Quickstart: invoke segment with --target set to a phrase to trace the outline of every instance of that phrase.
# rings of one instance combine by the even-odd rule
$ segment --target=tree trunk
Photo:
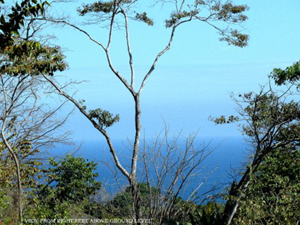
[[[18,188],[17,203],[18,201],[18,211],[19,223],[22,223],[23,219],[22,204],[22,195],[23,189],[22,191],[21,174],[19,160],[17,156],[14,152],[13,150],[6,139],[4,135],[3,129],[1,135],[2,137],[2,139],[6,147],[12,156],[16,167],[17,182]]]
[[[132,158],[131,171],[131,187],[133,200],[135,217],[136,220],[136,224],[140,224],[141,214],[141,205],[139,189],[138,184],[136,181],[137,175],[136,170],[137,172],[138,151],[139,153],[140,136],[141,124],[140,117],[141,119],[140,101],[140,97],[139,93],[138,93],[133,96],[134,97],[135,107],[135,138],[134,142]]]
[[[141,215],[141,203],[139,189],[138,185],[135,180],[133,183],[132,181],[131,188],[133,199],[133,205],[135,217],[135,224],[142,224],[140,223]]]

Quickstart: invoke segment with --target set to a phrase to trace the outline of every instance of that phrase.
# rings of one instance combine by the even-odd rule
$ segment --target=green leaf
[[[1,24],[5,24],[5,19],[3,15],[1,15],[1,19],[0,20]]]
[[[15,30],[12,30],[11,33],[12,36],[16,35],[14,36],[19,36],[19,32]]]
[[[141,21],[145,23],[149,26],[153,26],[154,24],[153,20],[148,17],[146,12],[144,12],[140,14],[138,13],[136,13],[135,19]]]
[[[89,113],[90,117],[97,120],[99,126],[104,129],[109,127],[113,125],[115,123],[119,121],[119,119],[120,119],[118,114],[115,116],[108,111],[107,110],[103,110],[99,108],[98,108],[94,110],[90,110]]]

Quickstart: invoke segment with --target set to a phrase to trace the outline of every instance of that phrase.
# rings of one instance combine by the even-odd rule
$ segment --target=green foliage
[[[3,222],[10,223],[13,218],[17,216],[18,215],[14,215],[14,213],[12,209],[14,200],[13,197],[14,197],[12,191],[11,193],[12,185],[12,174],[15,174],[14,167],[5,155],[4,153],[5,149],[3,143],[0,142],[0,218],[5,221]]]
[[[8,46],[4,49],[2,53],[6,60],[1,64],[0,71],[1,74],[6,74],[15,76],[28,74],[34,76],[43,74],[48,75],[53,75],[57,71],[61,71],[65,70],[67,66],[64,61],[64,57],[58,47],[51,47],[43,46],[39,43],[34,41],[23,41],[14,45]]]
[[[113,214],[113,215],[121,217],[129,217],[133,212],[132,210],[133,198],[131,194],[130,188],[125,188],[127,189],[123,192],[118,193],[113,199],[112,201],[108,203],[108,208]]]
[[[206,205],[198,206],[196,210],[189,213],[192,225],[200,224],[203,225],[209,224],[212,225],[221,225],[221,219],[223,208],[222,204],[214,202],[207,202]]]
[[[243,96],[244,101],[249,103],[243,110],[245,116],[251,121],[251,125],[245,125],[242,127],[245,134],[250,137],[270,135],[274,134],[273,138],[272,136],[273,141],[279,141],[283,140],[287,141],[292,139],[296,135],[300,136],[299,130],[299,126],[297,124],[300,118],[300,107],[299,103],[293,101],[289,102],[280,101],[279,97],[272,93],[255,94],[251,92]],[[280,128],[280,132],[276,132],[275,128]]]
[[[234,224],[295,224],[299,222],[300,214],[299,210],[300,206],[299,184],[300,174],[299,166],[300,160],[299,144],[300,130],[300,103],[293,100],[287,100],[292,98],[289,92],[278,93],[273,90],[265,91],[263,89],[257,94],[250,92],[242,95],[240,94],[238,99],[234,98],[239,108],[240,117],[246,122],[241,125],[242,131],[252,143],[254,149],[254,153],[251,157],[251,161],[243,173],[241,178],[237,183],[233,182],[227,197],[222,219],[223,223],[227,223],[229,216],[233,216],[234,220]],[[287,78],[290,74],[296,77],[297,69],[290,67],[284,72],[276,69],[273,72],[273,76],[277,84],[281,84],[287,81],[294,81]],[[227,120],[224,115],[214,120],[217,124],[222,124],[235,121],[236,117],[232,117]],[[234,215],[236,207],[239,210]],[[299,66],[294,64],[293,67]]]
[[[256,94],[251,92],[238,96],[243,100],[235,100],[240,103],[242,102],[248,104],[243,108],[241,104],[241,109],[240,113],[245,121],[249,122],[241,125],[243,134],[247,135],[249,137],[253,138],[257,137],[266,138],[266,135],[273,135],[270,141],[280,141],[284,140],[287,141],[296,139],[300,134],[299,119],[300,121],[300,104],[292,100],[291,102],[281,101],[280,98],[275,93],[269,92]],[[231,115],[227,118],[223,115],[218,118],[209,117],[211,118],[209,119],[217,124],[227,124],[242,121],[240,117]],[[276,129],[280,127],[280,132]]]
[[[195,204],[192,202],[183,201],[182,199],[178,199],[177,205],[181,207],[185,212],[189,212],[188,213],[187,219],[179,215],[172,215],[172,218],[164,218],[163,223],[163,224],[170,225],[181,225],[185,224],[194,225],[224,225],[221,221],[222,214],[224,207],[221,203],[217,203],[214,201],[208,202],[204,205],[199,205]]]
[[[46,175],[48,180],[51,185],[47,186],[48,190],[54,190],[54,198],[58,199],[61,202],[67,201],[73,203],[77,203],[81,201],[87,197],[97,193],[95,192],[101,188],[101,182],[95,181],[98,174],[93,172],[95,169],[97,164],[93,162],[86,162],[83,158],[79,157],[75,157],[68,154],[63,160],[57,161],[50,159],[50,163],[51,167],[46,171]]]
[[[164,218],[163,220],[163,224],[168,225],[181,225],[183,224],[175,220],[168,218]],[[187,223],[187,225],[190,225],[190,223]]]
[[[166,28],[168,28],[172,27],[178,23],[181,19],[187,18],[191,18],[196,15],[197,15],[198,11],[199,10],[193,10],[195,11],[191,11],[175,12],[171,14],[170,19],[165,20],[165,24]]]
[[[289,82],[293,82],[298,81],[300,80],[300,61],[299,61],[288,67],[284,70],[283,70],[279,68],[275,68],[271,74],[272,78],[275,80],[276,84],[280,85],[285,84]]]
[[[36,0],[23,0],[20,4],[17,3],[12,7],[10,13],[6,16],[1,14],[0,27],[0,74],[6,74],[15,76],[28,74],[33,76],[36,75],[46,74],[52,75],[57,71],[61,71],[65,70],[67,66],[64,61],[64,57],[61,52],[60,48],[43,45],[36,41],[25,38],[22,38],[20,34],[25,22],[27,19],[36,17],[43,14],[45,9],[45,5],[50,5],[45,1],[39,4],[38,4]]]
[[[113,213],[113,215],[122,217],[129,218],[131,214],[133,209],[132,210],[133,198],[131,192],[131,187],[126,187],[125,191],[118,193],[107,205],[108,210]],[[138,188],[140,195],[141,207],[143,212],[150,210],[149,207],[149,202],[151,197],[154,198],[161,194],[160,193],[158,189],[151,187],[151,191],[149,188],[147,184],[145,183],[140,183],[138,184]]]
[[[243,22],[247,20],[248,18],[244,13],[250,8],[246,5],[235,5],[230,1],[223,3],[221,1],[203,0],[195,0],[195,8],[186,14],[185,12],[183,17],[180,15],[176,15],[182,18],[190,16],[193,16],[200,20],[204,22],[208,22],[209,20],[216,21],[222,21],[226,23],[233,24],[238,24]],[[241,47],[246,47],[249,39],[248,35],[242,33],[236,29],[224,29],[218,28],[220,36],[223,36],[219,39],[226,42],[230,45]],[[203,17],[199,15],[204,9],[208,9],[209,13],[209,17]],[[174,25],[179,21],[179,18],[174,20],[174,16],[171,14],[171,19],[172,23],[167,26]]]
[[[69,155],[67,155],[64,159],[57,161],[50,159],[50,167],[44,171],[44,178],[46,183],[39,185],[37,189],[32,192],[31,204],[30,205],[25,213],[25,218],[42,218],[61,219],[70,217],[75,212],[83,213],[89,209],[90,199],[101,187],[101,182],[96,181],[98,174],[93,172],[95,169],[97,164],[93,162],[89,162],[82,158]]]
[[[104,2],[100,1],[90,4],[85,4],[80,8],[77,9],[77,13],[78,12],[80,16],[84,16],[89,13],[100,13],[107,14],[114,13],[122,11],[121,7],[126,4],[129,4],[133,2],[129,0],[122,0],[120,1],[110,1]],[[146,12],[139,13],[135,12],[135,17],[132,19],[146,23],[149,26],[153,26],[154,23],[153,20],[148,17]]]
[[[38,15],[43,14],[45,9],[45,5],[49,5],[50,4],[46,1],[43,2],[38,4],[36,0],[23,0],[19,5],[18,1],[11,9],[11,11],[7,16],[7,18],[2,14],[0,18],[0,49],[4,49],[6,46],[13,45],[15,41],[15,38],[20,36],[19,31],[20,30],[22,26],[24,26],[25,19],[31,16],[37,17]],[[4,0],[0,2],[0,3],[4,4]]]
[[[230,45],[234,45],[240,47],[245,47],[247,44],[249,37],[250,36],[241,33],[237,30],[230,30],[230,35],[224,35],[221,33],[223,37],[219,39],[222,41],[223,41],[227,42]]]
[[[234,5],[230,2],[228,2],[222,5],[221,4],[220,2],[216,2],[212,9],[217,12],[218,21],[219,20],[220,20],[232,22],[241,22],[247,20],[247,17],[240,13],[242,13],[250,8],[246,5]]]
[[[5,188],[1,187],[0,192],[0,218],[5,218],[3,217],[7,216],[7,212],[5,211],[8,211],[10,207],[11,209],[11,204],[13,201],[12,197],[8,195],[7,194],[7,193],[9,190]]]
[[[31,204],[25,208],[24,213],[24,219],[30,219],[34,218],[39,220],[40,219],[62,219],[69,218],[70,214],[70,210],[71,204],[68,202],[61,202],[55,201],[50,204],[49,203],[55,199],[51,199],[52,196],[48,195],[50,196],[44,196],[42,200],[39,196],[34,196],[31,200]]]
[[[237,116],[230,115],[226,120],[226,117],[223,115],[217,118],[209,117],[211,118],[208,118],[216,124],[229,124],[235,122],[237,122],[241,119]]]
[[[84,16],[89,13],[103,13],[105,14],[114,13],[117,11],[119,7],[124,5],[127,4],[133,3],[135,1],[129,0],[122,0],[114,1],[116,0],[111,0],[109,1],[99,1],[89,4],[84,4],[83,3],[82,8],[78,8],[77,11],[78,12],[80,16]]]
[[[235,204],[240,204],[239,210],[239,214],[234,217],[236,224],[294,224],[292,219],[298,212],[291,210],[294,206],[293,201],[298,204],[297,195],[300,187],[289,182],[293,179],[298,183],[299,172],[288,166],[296,164],[292,160],[299,155],[298,149],[299,145],[300,129],[300,104],[292,100],[290,101],[282,100],[283,95],[277,96],[273,91],[265,92],[262,90],[258,95],[252,92],[239,96],[243,101],[236,100],[240,107],[240,115],[244,118],[247,123],[241,125],[242,131],[247,137],[251,139],[255,150],[252,160],[239,182],[237,184],[233,183],[229,192],[229,198],[226,204],[224,218],[225,218],[233,212]],[[242,203],[238,202],[240,197],[242,198]],[[242,106],[243,102],[247,106]]]
[[[205,1],[201,1],[195,1],[194,8],[189,11],[173,12],[170,17],[171,18],[166,20],[166,27],[169,28],[176,25],[183,19],[189,18],[191,19],[194,17],[201,20],[206,22],[209,18],[200,17],[200,12],[202,12],[204,8],[211,10],[210,19],[227,22],[232,23],[239,23],[247,20],[247,16],[243,14],[249,8],[245,5],[234,5],[230,2],[225,3],[223,4],[219,1],[213,1],[209,0]],[[231,31],[232,38],[221,31],[220,34],[225,37],[220,40],[226,41],[231,44],[236,45],[241,47],[245,46],[248,39],[248,36],[240,33],[236,30]]]
[[[81,8],[78,8],[77,10],[80,16],[83,16],[87,14],[88,13],[93,13],[91,12],[98,13],[103,13],[107,14],[112,12],[114,7],[114,1],[110,1],[106,2],[99,1],[91,4],[85,4],[82,6],[82,10]]]
[[[16,168],[12,157],[7,151],[4,144],[0,141],[0,218],[4,220],[5,224],[17,220],[17,211],[15,210],[17,207],[17,199],[18,195],[17,191],[16,172]],[[21,178],[22,186],[26,195],[30,195],[32,189],[36,188],[39,182],[38,179],[41,178],[41,163],[33,158],[40,151],[32,147],[30,142],[27,140],[20,141],[14,144],[12,142],[13,134],[7,138],[10,142],[11,146],[16,153],[18,158],[20,162]],[[28,204],[27,203],[26,199],[24,199],[24,205]]]
[[[135,19],[139,21],[141,21],[145,23],[149,26],[153,26],[154,24],[153,20],[148,17],[146,12],[142,12],[144,13],[136,13]]]
[[[278,149],[270,154],[260,166],[256,173],[251,178],[250,184],[241,202],[241,205],[238,211],[238,214],[235,220],[236,224],[296,224],[300,217],[300,154],[299,150],[285,148],[287,149]]]
[[[42,163],[34,158],[40,151],[39,149],[33,148],[30,141],[26,140],[25,140],[18,142],[16,151],[17,152],[19,153],[18,156],[21,161],[21,176],[22,186],[28,189],[31,188],[36,188],[39,183],[39,181],[37,181],[41,178],[41,174],[42,166],[41,168]]]
[[[119,119],[120,119],[118,114],[115,116],[108,111],[106,110],[101,110],[100,108],[96,108],[98,109],[88,111],[91,118],[96,120],[99,126],[103,129],[107,128],[111,126],[115,123],[119,121]]]
[[[24,140],[14,144],[10,143],[18,158],[20,162],[21,168],[21,177],[22,185],[25,189],[31,188],[35,188],[38,184],[38,180],[41,175],[41,167],[42,163],[38,161],[33,158],[38,152],[39,154],[39,149],[33,148],[28,140]],[[3,144],[4,143],[0,143],[0,177],[1,183],[5,186],[16,188],[15,178],[16,174],[15,167],[12,156],[7,152]]]
[[[88,109],[87,108],[85,104],[85,100],[83,99],[81,100],[78,101],[78,102],[82,109],[84,110]]]
[[[243,23],[249,18],[243,13],[249,9],[247,5],[235,5],[228,1],[221,3],[221,1],[209,0],[204,0],[200,1],[196,0],[193,4],[183,4],[180,10],[178,9],[175,11],[171,12],[170,17],[165,20],[165,24],[166,28],[176,28],[179,24],[193,20],[199,20],[213,26],[221,36],[220,40],[239,47],[243,47],[247,46],[249,36],[240,32],[236,29],[222,28],[218,25],[212,25],[216,21],[224,22],[231,25]],[[116,16],[126,11],[127,12],[135,14],[135,17],[128,17],[132,19],[143,22],[150,26],[154,24],[153,20],[148,17],[147,12],[143,12],[139,13],[135,11],[130,12],[133,5],[139,1],[125,0],[116,1],[111,0],[109,1],[99,1],[89,4],[85,4],[80,8],[76,9],[81,17],[91,13],[96,14],[101,17],[103,21],[108,19],[107,14]]]
[[[166,224],[170,225],[177,224],[179,225],[184,224],[194,225],[203,224],[219,224],[221,213],[223,209],[222,205],[218,203],[212,202],[206,204],[208,205],[198,205],[191,201],[186,201],[179,197],[175,199],[174,206],[168,216],[163,216],[162,224]],[[115,217],[122,218],[130,218],[130,214],[134,212],[132,210],[133,198],[131,192],[131,188],[127,187],[124,191],[117,194],[105,207],[107,211],[103,211],[104,218],[108,217],[115,218]],[[159,209],[165,210],[164,206],[153,205],[154,198],[165,198],[157,188],[151,187],[151,193],[149,187],[146,183],[139,183],[138,187],[140,194],[141,210],[141,214],[145,216],[150,215],[149,212],[156,209],[156,207],[162,207]],[[156,218],[151,217],[153,224],[159,224],[161,211]],[[165,203],[166,205],[169,203]]]

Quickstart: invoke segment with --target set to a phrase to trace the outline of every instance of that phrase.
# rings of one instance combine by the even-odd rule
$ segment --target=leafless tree
[[[5,74],[0,75],[0,100],[1,108],[0,115],[1,139],[4,145],[4,148],[11,156],[15,165],[15,169],[17,181],[18,197],[18,207],[19,221],[22,221],[22,210],[24,206],[22,202],[23,190],[22,183],[25,183],[22,179],[22,164],[34,159],[30,158],[32,153],[37,153],[42,149],[53,146],[53,144],[61,142],[66,142],[69,134],[69,132],[62,132],[59,134],[59,130],[65,122],[68,116],[63,119],[57,119],[56,114],[64,104],[64,102],[56,108],[52,109],[44,104],[40,104],[41,100],[39,96],[43,93],[41,90],[46,90],[45,82],[41,81],[38,77],[27,75],[15,77]],[[29,147],[26,152],[22,150],[27,147]],[[37,154],[33,155],[38,158]]]
[[[144,213],[144,218],[155,218],[159,224],[163,223],[163,218],[170,218],[184,221],[184,218],[188,218],[189,208],[190,203],[196,204],[205,198],[200,194],[202,186],[210,174],[203,172],[202,162],[209,156],[212,150],[209,150],[209,144],[197,143],[195,134],[188,137],[182,137],[181,132],[172,138],[169,133],[169,129],[166,127],[162,135],[159,135],[154,141],[147,144],[145,140],[141,148],[141,154],[140,159],[143,169],[139,175],[142,183],[146,183],[149,193],[147,208]],[[186,199],[178,204],[178,200],[184,196]]]
[[[205,196],[211,192],[215,191],[217,187],[213,187],[205,193],[202,189],[203,185],[213,171],[208,172],[204,170],[203,162],[214,149],[210,149],[210,142],[205,144],[196,138],[196,134],[186,137],[180,132],[175,136],[171,137],[168,126],[152,140],[143,139],[140,148],[140,152],[138,164],[138,172],[137,176],[138,184],[138,190],[141,194],[139,200],[141,204],[141,217],[156,224],[163,224],[166,218],[185,223],[189,221],[189,213],[193,213],[193,206],[203,203],[206,199]],[[112,174],[120,189],[120,197],[117,201],[113,200],[113,205],[109,200],[106,204],[102,204],[103,208],[112,215],[123,218],[135,218],[134,211],[123,210],[122,206],[116,205],[118,201],[122,201],[121,205],[129,206],[133,204],[132,199],[128,194],[128,188],[126,188],[126,184],[120,175],[107,160],[100,162],[108,167]],[[127,145],[123,143],[127,150],[131,150],[132,144],[129,139]],[[122,158],[127,156],[125,151]]]

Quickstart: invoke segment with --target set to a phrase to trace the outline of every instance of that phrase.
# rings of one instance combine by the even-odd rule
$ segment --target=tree
[[[300,61],[299,61],[288,67],[284,70],[283,70],[279,68],[275,68],[272,72],[270,76],[274,79],[276,84],[280,86],[281,85],[287,84],[290,83],[294,84],[298,84],[297,88],[299,88],[300,74]]]
[[[216,123],[221,124],[237,121],[246,121],[241,126],[243,134],[246,136],[252,145],[253,149],[253,154],[248,165],[239,181],[234,181],[230,187],[228,199],[225,206],[223,218],[223,223],[231,224],[239,207],[241,199],[244,199],[247,192],[249,193],[249,188],[251,187],[252,177],[258,176],[259,180],[259,173],[263,172],[263,165],[266,165],[269,159],[266,157],[274,157],[278,151],[283,152],[293,150],[297,150],[299,145],[300,138],[299,120],[300,122],[300,103],[293,100],[287,101],[291,94],[290,89],[282,93],[281,92],[277,92],[270,88],[271,89],[265,92],[263,88],[258,94],[251,92],[243,95],[239,95],[240,100],[234,98],[239,108],[239,117],[231,116],[227,119],[223,116],[214,120]],[[270,164],[267,165],[269,169]],[[279,172],[275,170],[274,173]]]
[[[300,197],[299,193],[300,189],[299,181],[300,177],[300,154],[299,147],[295,148],[287,146],[285,149],[279,148],[267,155],[265,159],[258,168],[256,172],[251,176],[249,185],[243,196],[234,222],[237,224],[295,224],[299,223],[300,213]]]
[[[52,109],[40,103],[39,95],[41,94],[40,88],[42,84],[37,78],[24,75],[23,77],[14,77],[3,74],[0,78],[0,102],[2,106],[0,113],[1,137],[1,148],[1,163],[9,168],[14,168],[15,173],[10,173],[6,178],[8,182],[11,182],[12,188],[19,190],[17,197],[19,203],[16,208],[20,208],[21,213],[25,205],[22,201],[24,187],[28,190],[35,187],[37,183],[38,170],[40,172],[40,166],[39,158],[42,159],[41,153],[39,153],[41,148],[48,148],[55,143],[64,142],[67,138],[69,132],[59,135],[55,135],[54,132],[58,131],[60,127],[64,124],[67,118],[59,119],[55,118],[58,111],[60,110],[64,103],[57,108]]]
[[[45,183],[39,185],[35,192],[35,196],[32,200],[34,204],[31,205],[30,211],[30,215],[33,215],[38,218],[45,218],[52,219],[56,218],[61,219],[71,213],[69,209],[73,207],[76,208],[81,207],[80,211],[85,211],[89,212],[88,206],[89,206],[92,196],[96,194],[101,188],[101,182],[97,181],[98,173],[94,172],[97,164],[91,161],[90,162],[80,157],[75,157],[71,155],[67,155],[62,159],[57,161],[52,158],[50,160],[50,164],[49,168],[45,169],[44,172]]]
[[[87,162],[83,158],[79,157],[77,158],[68,154],[63,160],[57,161],[50,159],[50,168],[46,172],[46,176],[49,181],[48,182],[45,187],[43,187],[40,193],[41,195],[48,187],[51,189],[55,189],[55,198],[62,202],[67,201],[74,203],[78,203],[88,196],[95,194],[97,190],[101,189],[101,183],[95,180],[98,176],[98,174],[93,172],[96,168],[97,163],[91,162]]]
[[[121,218],[126,218],[130,219],[133,214],[132,210],[133,198],[131,194],[131,189],[127,186],[125,190],[121,192],[116,194],[116,195],[111,201],[107,203],[106,208],[105,206],[107,213],[112,215],[110,216],[115,216]],[[147,184],[145,183],[139,183],[138,186],[140,193],[141,203],[141,207],[146,210],[149,210],[148,205],[148,203],[154,195],[160,195],[160,194],[159,190],[153,187],[152,186],[150,190]]]
[[[143,140],[139,160],[140,167],[138,175],[138,179],[139,183],[138,188],[140,195],[140,201],[141,205],[140,212],[143,219],[147,219],[153,223],[158,224],[163,224],[167,220],[179,221],[183,224],[190,220],[188,214],[192,211],[190,206],[198,204],[203,200],[203,196],[198,193],[209,174],[203,173],[201,163],[209,156],[208,145],[203,145],[203,147],[198,147],[196,141],[196,135],[192,135],[188,138],[184,138],[179,134],[170,138],[169,129],[165,128],[166,129],[152,141]],[[117,194],[113,200],[106,205],[106,215],[110,216],[114,215],[119,218],[134,219],[134,212],[132,208],[133,202],[133,198],[130,192],[130,186],[122,190],[120,183],[121,192]],[[116,180],[119,181],[119,175],[114,171],[112,171]],[[190,187],[192,182],[195,187]],[[111,169],[113,168],[106,162]]]
[[[8,223],[6,220],[9,214],[10,223],[12,219],[16,217],[12,211],[13,207],[13,195],[9,195],[8,192],[11,188],[10,186],[11,184],[11,174],[15,174],[15,166],[11,161],[7,159],[7,155],[3,152],[5,148],[4,149],[3,143],[1,143],[0,148],[0,185],[0,214],[1,220]]]
[[[190,21],[197,21],[205,23],[215,29],[221,36],[220,40],[236,46],[243,47],[247,45],[248,35],[242,34],[234,25],[238,26],[248,18],[243,13],[249,8],[245,5],[235,5],[229,1],[225,2],[214,0],[205,0],[188,2],[184,0],[180,1],[154,1],[155,5],[160,4],[171,3],[174,8],[169,18],[165,19],[165,27],[171,29],[169,39],[165,46],[156,56],[147,73],[142,76],[142,81],[138,86],[136,83],[136,77],[133,60],[133,55],[131,49],[129,21],[131,19],[145,23],[149,26],[155,25],[153,21],[145,11],[137,12],[136,8],[140,2],[136,0],[112,0],[110,1],[99,1],[89,4],[84,4],[78,10],[80,16],[94,15],[94,22],[108,27],[107,44],[103,43],[97,40],[84,30],[68,21],[63,19],[56,19],[53,17],[45,17],[39,19],[72,27],[85,35],[95,44],[101,49],[106,57],[108,65],[111,71],[120,81],[131,95],[134,103],[134,113],[135,133],[133,143],[130,169],[126,169],[119,159],[112,141],[106,129],[113,125],[119,118],[104,110],[98,109],[86,111],[86,107],[81,104],[68,94],[61,89],[54,79],[44,75],[45,79],[49,81],[57,90],[63,96],[70,100],[103,136],[106,140],[116,166],[127,179],[130,185],[133,198],[135,217],[137,221],[141,218],[141,206],[138,188],[137,175],[138,156],[140,151],[141,121],[141,109],[140,105],[141,93],[154,70],[159,60],[170,48],[173,42],[177,29]],[[114,33],[114,29],[124,28],[127,51],[129,61],[128,65],[130,69],[130,81],[127,80],[125,75],[120,73],[114,66],[110,53]]]
[[[27,19],[36,17],[41,14],[43,14],[45,9],[45,5],[50,4],[45,1],[39,4],[36,0],[22,0],[21,3],[17,3],[11,7],[10,11],[5,13],[1,12],[0,31],[1,31],[0,36],[1,43],[0,46],[2,52],[8,46],[16,45],[15,40],[20,38],[20,32],[24,26]],[[1,0],[0,3],[5,10],[5,0]],[[28,35],[26,41],[29,37]]]
[[[44,9],[47,2],[37,3],[37,0],[24,0],[20,3],[16,3],[8,10],[1,14],[0,27],[0,86],[1,115],[0,119],[1,131],[1,137],[3,144],[15,163],[15,170],[17,175],[18,197],[18,205],[19,221],[22,222],[22,194],[23,190],[22,185],[22,166],[20,163],[33,153],[47,140],[48,144],[53,143],[54,139],[48,136],[52,131],[61,126],[64,121],[54,121],[58,124],[50,123],[55,113],[59,109],[53,110],[44,113],[42,105],[38,105],[37,85],[42,86],[42,82],[34,75],[45,74],[52,74],[58,70],[63,70],[66,66],[58,48],[54,48],[43,46],[37,41],[33,39],[33,35],[38,31],[32,27],[32,20],[44,13]],[[0,3],[5,8],[5,1],[3,0]],[[22,36],[21,31],[27,30]],[[33,149],[27,146],[34,145]]]
[[[0,192],[3,193],[2,197],[3,201],[0,201],[0,213],[1,219],[3,219],[5,223],[14,222],[12,223],[17,223],[18,219],[17,220],[19,211],[15,209],[19,209],[19,198],[20,194],[17,185],[18,180],[20,179],[22,190],[22,213],[27,210],[28,202],[25,196],[29,196],[32,194],[32,190],[38,186],[41,175],[42,162],[39,160],[42,156],[39,149],[32,146],[29,141],[23,141],[15,145],[16,141],[12,139],[17,135],[15,134],[8,137],[9,143],[17,157],[20,167],[20,177],[16,177],[16,169],[13,157],[7,150],[7,149],[3,143],[1,143],[0,154]]]
[[[182,138],[180,133],[171,139],[169,136],[169,129],[165,128],[163,135],[157,137],[153,142],[147,143],[144,141],[141,151],[140,159],[143,169],[140,173],[141,182],[146,183],[149,191],[149,197],[144,204],[142,212],[144,218],[155,219],[155,223],[162,224],[166,218],[172,220],[179,221],[184,224],[189,220],[190,209],[189,205],[194,204],[201,204],[203,197],[198,192],[209,175],[202,172],[201,163],[212,153],[208,149],[210,145],[197,146],[196,139],[196,135],[191,135],[186,138]],[[193,188],[189,187],[191,182],[196,186]],[[181,200],[184,195],[185,201]],[[159,191],[152,191],[153,188]],[[212,187],[212,192],[215,187]]]

